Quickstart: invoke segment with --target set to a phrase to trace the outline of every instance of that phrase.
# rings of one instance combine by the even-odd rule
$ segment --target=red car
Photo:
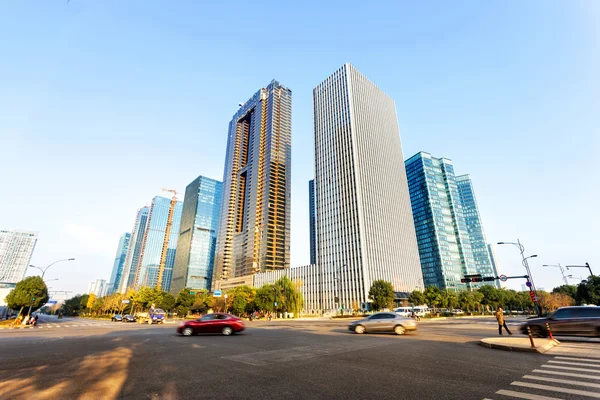
[[[232,315],[224,313],[213,313],[211,314],[207,314],[198,319],[190,321],[182,322],[177,329],[177,333],[185,336],[189,336],[200,333],[221,333],[226,336],[245,330],[245,325],[241,319]]]

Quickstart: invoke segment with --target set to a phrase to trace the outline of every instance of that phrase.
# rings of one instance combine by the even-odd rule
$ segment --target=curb
[[[555,339],[541,346],[531,347],[526,347],[515,345],[506,344],[490,343],[484,341],[487,339],[481,339],[479,343],[483,347],[496,349],[515,352],[523,352],[544,353],[560,344],[560,342]]]

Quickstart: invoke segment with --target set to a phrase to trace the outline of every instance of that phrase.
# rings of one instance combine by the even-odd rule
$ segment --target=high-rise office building
[[[291,113],[292,95],[291,90],[281,85],[275,80],[266,87],[261,89],[238,109],[230,122],[223,180],[223,192],[213,281],[230,278],[247,275],[262,271],[288,268],[290,257],[290,190],[291,168]]]
[[[345,64],[313,90],[315,145],[316,242],[317,264],[322,271],[323,289],[323,308],[351,307],[355,303],[366,303],[372,282],[376,280],[390,281],[397,292],[408,292],[422,287],[421,271],[404,165],[398,125],[394,101],[350,64]]]
[[[37,240],[38,232],[14,230],[0,230],[0,282],[15,283],[23,279],[30,262]]]
[[[453,164],[449,159],[432,157],[429,153],[419,152],[405,162],[414,220],[425,286],[435,286],[441,289],[461,290],[466,288],[466,284],[460,282],[464,274],[473,274],[477,272],[471,248],[470,240],[458,190]]]
[[[183,202],[157,196],[153,198],[149,213],[136,271],[135,288],[145,287],[158,287],[169,292],[179,233]]]
[[[316,264],[316,207],[315,196],[314,179],[309,181],[309,223],[310,245],[310,264]]]
[[[138,210],[133,228],[129,246],[124,265],[119,287],[119,291],[122,293],[126,293],[128,289],[133,288],[135,284],[136,271],[138,265],[147,223],[150,208],[146,206]]]
[[[125,233],[121,235],[118,246],[109,283],[107,289],[107,294],[111,294],[117,291],[119,287],[127,254],[129,247],[131,237],[131,233]]]
[[[498,277],[501,273],[501,271],[498,264],[498,261],[495,250],[495,246],[492,244],[487,244],[487,248],[489,253],[493,274]],[[506,284],[498,280],[496,286],[499,287],[506,287]]]
[[[170,291],[175,295],[184,288],[199,289],[205,289],[210,290],[214,265],[214,260],[222,190],[222,182],[200,176],[186,187],[177,248]]]
[[[456,177],[456,181],[462,209],[471,246],[472,253],[475,265],[476,273],[489,277],[493,276],[498,277],[497,271],[494,267],[488,247],[483,228],[474,192],[472,180],[469,175],[461,175]],[[492,284],[500,289],[500,281],[496,280]]]
[[[96,279],[96,280],[89,283],[88,290],[88,294],[94,294],[97,298],[105,296],[107,293],[108,287],[107,283],[105,279]]]

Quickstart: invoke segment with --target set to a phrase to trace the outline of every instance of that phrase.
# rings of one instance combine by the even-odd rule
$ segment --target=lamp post
[[[578,277],[573,275],[568,275],[567,278],[574,279],[579,279],[581,281],[585,278],[581,277]]]
[[[517,242],[498,242],[498,245],[510,244],[516,246],[519,250],[522,257],[522,263],[526,270],[528,276],[528,280],[530,284],[530,289],[534,294],[537,299],[537,291],[533,279],[527,260],[531,258],[537,257],[537,255],[533,255],[525,258],[525,247],[521,244],[519,239],[517,239]],[[536,300],[535,305],[539,316],[541,316],[541,309]]]
[[[593,275],[590,265],[586,261],[585,265],[570,265],[566,266],[567,270],[568,270],[571,268],[586,268],[589,270],[590,276],[594,276]]]
[[[567,285],[568,285],[568,281],[566,275],[565,277],[564,269],[560,264],[559,262],[558,264],[554,265],[541,265],[544,267],[552,267],[559,268],[563,278],[564,283]]]
[[[41,271],[42,273],[41,278],[43,279],[46,272],[52,265],[62,262],[72,261],[76,259],[74,258],[67,258],[69,259],[64,259],[58,260],[50,264],[44,268],[41,268],[33,265],[29,265],[30,268],[35,268]]]
[[[337,306],[341,314],[341,299],[340,280],[340,269],[342,268],[346,268],[347,264],[344,263],[342,266],[337,268],[336,271],[336,292],[338,301],[337,302]]]

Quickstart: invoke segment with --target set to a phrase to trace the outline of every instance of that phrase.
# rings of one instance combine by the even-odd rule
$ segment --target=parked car
[[[600,307],[594,306],[577,306],[573,307],[562,307],[542,318],[535,318],[529,319],[519,327],[522,333],[527,334],[527,327],[529,327],[533,336],[540,337],[545,337],[549,335],[545,324],[548,323],[553,335],[562,336],[585,336],[600,337]]]
[[[453,311],[452,309],[452,314],[455,315],[464,315],[464,311],[463,311],[459,309],[454,309]]]
[[[130,314],[127,314],[123,316],[122,321],[125,322],[134,322],[136,321],[136,317],[135,316]]]
[[[115,322],[119,322],[123,320],[123,316],[119,314],[116,314],[111,317],[111,321]]]
[[[409,317],[412,315],[413,309],[412,307],[400,307],[394,309],[394,312],[403,317]]]
[[[177,333],[185,336],[189,336],[201,333],[220,333],[226,336],[243,331],[245,328],[244,322],[238,317],[224,313],[214,313],[210,314],[207,314],[195,320],[182,322],[177,329]]]
[[[399,314],[391,312],[381,312],[372,315],[364,319],[350,323],[348,328],[349,330],[358,334],[367,333],[379,333],[383,332],[394,333],[398,335],[402,335],[409,331],[413,331],[417,329],[417,325],[414,319],[401,316]]]

